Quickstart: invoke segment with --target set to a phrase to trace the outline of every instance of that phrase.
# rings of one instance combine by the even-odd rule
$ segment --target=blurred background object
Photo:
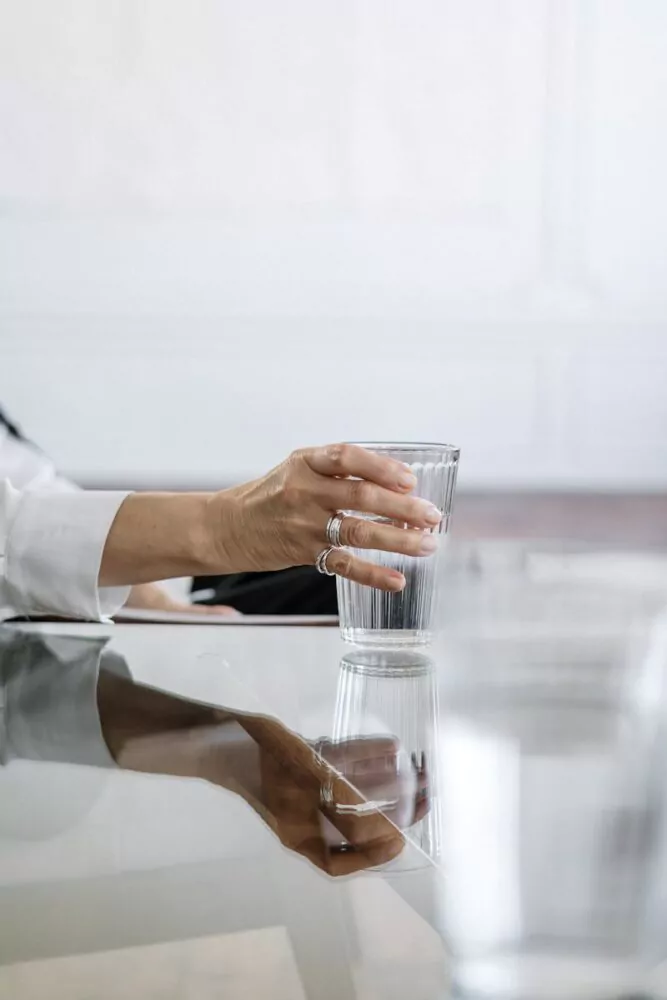
[[[298,445],[348,438],[454,441],[463,451],[456,531],[611,536],[667,544],[667,284],[663,281],[667,242],[667,121],[665,117],[667,6],[660,0],[419,0],[415,3],[197,0],[0,2],[0,400],[65,474],[87,485],[190,487],[223,485],[260,472]]]
[[[667,828],[665,821],[665,688],[667,656],[665,605],[667,560],[651,554],[591,546],[536,543],[486,542],[453,547],[442,606],[447,625],[437,654],[440,670],[441,864],[448,875],[442,904],[445,933],[453,955],[453,996],[499,1000],[664,997]]]

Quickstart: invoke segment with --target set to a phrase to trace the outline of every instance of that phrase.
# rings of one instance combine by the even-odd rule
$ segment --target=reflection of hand
[[[331,875],[343,875],[388,862],[399,854],[404,844],[402,834],[386,815],[366,799],[365,795],[348,781],[302,738],[284,727],[277,720],[261,716],[237,715],[240,725],[253,738],[252,750],[248,748],[244,765],[237,769],[237,780],[230,784],[245,797],[286,846],[307,858],[320,869]],[[392,740],[379,739],[371,741],[353,741],[342,750],[370,775],[375,775],[384,789],[395,764],[396,746]],[[206,776],[216,782],[214,756],[206,766]]]
[[[404,785],[398,762],[397,745],[393,739],[382,737],[319,745],[317,750],[274,718],[214,708],[134,683],[131,679],[101,670],[97,692],[101,728],[109,750],[120,768],[203,779],[241,795],[273,830],[285,846],[301,854],[330,875],[345,875],[390,861],[400,853],[405,842],[398,826],[406,826],[418,819],[425,805],[418,779]]]
[[[324,759],[358,791],[362,794],[366,803],[375,803],[378,809],[399,829],[404,830],[423,819],[429,809],[429,783],[426,764],[422,753],[418,759],[416,753],[409,757],[402,750],[394,738],[384,736],[371,736],[351,739],[339,742],[322,741],[318,748]]]
[[[323,768],[320,782],[312,785],[302,783],[304,776],[288,771],[270,752],[262,754],[261,767],[263,799],[272,820],[271,825],[285,846],[302,854],[329,875],[344,875],[388,862],[399,854],[404,844],[402,834],[378,808],[367,804],[362,794],[333,771]]]

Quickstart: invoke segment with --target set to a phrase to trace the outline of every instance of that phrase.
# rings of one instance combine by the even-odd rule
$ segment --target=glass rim
[[[445,453],[454,456],[460,456],[460,448],[451,444],[434,442],[418,442],[366,441],[350,441],[349,443],[370,450],[385,451],[408,452],[415,452],[419,451]]]

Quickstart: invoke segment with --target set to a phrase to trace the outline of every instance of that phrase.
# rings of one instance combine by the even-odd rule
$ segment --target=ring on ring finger
[[[335,572],[328,567],[327,561],[332,552],[335,551],[335,547],[329,546],[321,551],[317,557],[315,565],[318,572],[323,575],[330,576],[334,576]]]

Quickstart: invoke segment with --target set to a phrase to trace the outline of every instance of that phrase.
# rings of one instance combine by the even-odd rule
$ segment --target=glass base
[[[370,629],[341,626],[341,634],[343,641],[360,646],[392,647],[409,646],[422,646],[429,645],[433,639],[433,632],[429,630],[417,629]]]

